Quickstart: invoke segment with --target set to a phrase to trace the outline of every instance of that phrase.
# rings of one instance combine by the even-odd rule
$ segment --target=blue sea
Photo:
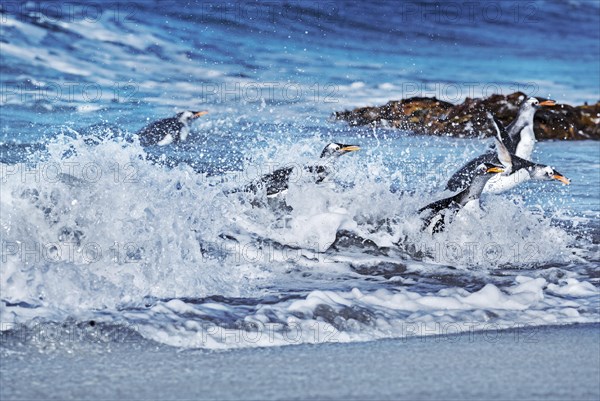
[[[183,350],[249,348],[332,342],[345,343],[464,332],[598,322],[600,310],[600,142],[538,142],[532,159],[553,166],[573,182],[568,186],[555,182],[529,182],[501,195],[483,195],[481,211],[460,213],[444,232],[434,236],[420,230],[419,207],[444,196],[444,183],[458,167],[487,148],[490,140],[424,136],[384,127],[353,127],[332,119],[333,112],[415,96],[433,96],[449,102],[515,91],[576,105],[600,100],[600,3],[593,1],[370,2],[310,1],[268,2],[138,1],[126,2],[2,2],[0,49],[1,74],[0,149],[2,263],[0,270],[0,314],[3,357],[9,357],[24,342],[45,351],[65,347],[76,354],[93,342],[172,346]],[[278,212],[227,192],[279,167],[311,164],[330,141],[359,145],[361,150],[342,157],[329,183],[318,186],[301,176],[293,177],[285,200],[292,210]],[[142,148],[133,134],[146,125],[184,110],[209,111],[195,122],[187,142],[175,146]]]

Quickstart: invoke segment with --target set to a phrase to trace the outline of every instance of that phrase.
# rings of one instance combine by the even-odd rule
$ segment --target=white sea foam
[[[11,330],[10,324],[84,324],[89,321],[131,329],[147,339],[182,347],[222,348],[294,344],[299,342],[354,341],[525,325],[558,324],[598,321],[598,292],[597,197],[590,194],[590,177],[597,177],[597,155],[582,145],[545,144],[535,158],[555,165],[574,182],[569,188],[531,183],[503,196],[483,196],[482,210],[460,211],[444,232],[434,236],[422,232],[417,209],[448,194],[439,191],[449,174],[484,148],[485,142],[414,137],[386,129],[351,129],[326,122],[331,112],[357,106],[379,105],[408,96],[433,96],[456,103],[465,98],[450,98],[443,90],[463,81],[492,81],[489,68],[484,75],[464,66],[451,84],[434,70],[436,57],[390,55],[357,61],[334,48],[330,56],[304,47],[283,47],[276,31],[271,41],[223,31],[210,23],[199,33],[184,19],[178,32],[162,25],[164,18],[141,8],[134,21],[115,23],[107,14],[94,23],[83,21],[38,24],[3,14],[3,59],[6,63],[8,86],[1,103],[22,111],[15,126],[38,121],[35,112],[46,110],[51,125],[69,109],[68,120],[89,120],[98,115],[109,121],[128,114],[132,119],[126,129],[136,129],[156,117],[191,108],[210,109],[210,117],[196,122],[187,147],[165,150],[162,156],[115,136],[56,135],[56,131],[14,133],[9,123],[7,142],[32,139],[47,147],[47,151],[35,152],[27,162],[0,165],[2,261],[0,268],[0,329]],[[267,202],[266,197],[224,193],[280,166],[313,164],[324,145],[331,140],[361,144],[362,151],[342,157],[328,184],[315,185],[307,174],[296,175],[284,199],[292,210],[255,206]],[[598,93],[562,80],[515,74],[511,81],[537,81],[539,93],[563,102],[596,101]],[[46,101],[19,95],[17,84],[47,89],[59,83],[65,91],[70,80],[101,85],[103,96],[92,102],[79,91]],[[248,88],[281,88],[292,85],[291,93],[274,90],[257,97]],[[209,166],[228,169],[231,158],[239,169],[216,176]],[[185,156],[195,164],[166,167],[162,164]],[[511,59],[495,77],[505,80]],[[504,94],[515,90],[507,82],[498,85]],[[162,163],[149,162],[147,152],[154,154]]]
[[[257,166],[270,169],[290,163],[299,166],[316,159],[323,141],[316,138],[296,141],[293,145],[269,143],[244,162],[243,173],[230,173],[228,180],[199,173],[184,165],[172,169],[148,162],[141,146],[118,139],[81,137],[60,136],[49,143],[47,156],[35,155],[31,164],[2,165],[2,222],[3,254],[0,310],[3,322],[30,325],[40,321],[94,320],[102,324],[127,324],[146,338],[176,346],[218,348],[281,345],[303,342],[354,341],[403,336],[423,324],[433,325],[426,334],[447,329],[450,323],[458,325],[458,330],[485,329],[489,323],[505,328],[515,324],[532,325],[597,321],[598,291],[582,271],[549,268],[511,273],[511,269],[527,269],[542,264],[563,266],[582,261],[570,249],[577,249],[577,240],[547,218],[528,210],[524,204],[505,197],[488,197],[482,211],[460,213],[446,231],[434,237],[421,232],[416,210],[424,203],[423,194],[390,192],[390,183],[399,176],[389,173],[381,155],[367,151],[341,157],[329,184],[316,185],[306,176],[295,177],[286,196],[292,212],[275,213],[269,208],[253,207],[248,196],[222,192],[243,184],[258,174]],[[333,251],[329,249],[340,232],[353,233],[362,239]],[[211,302],[210,296],[258,300],[250,303]],[[493,271],[502,271],[506,280],[493,280]],[[436,279],[439,275],[453,277],[450,285]],[[278,302],[267,302],[268,296],[282,297]],[[471,280],[481,280],[481,284],[472,289]]]

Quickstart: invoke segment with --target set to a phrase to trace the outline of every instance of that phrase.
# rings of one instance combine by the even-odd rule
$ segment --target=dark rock
[[[434,98],[414,97],[397,101],[390,101],[385,105],[377,107],[364,107],[335,113],[335,119],[347,121],[350,125],[360,125],[377,124],[428,135],[442,135],[462,137],[484,137],[494,135],[493,129],[486,115],[488,110],[506,125],[514,120],[520,104],[527,96],[520,91],[506,96],[496,94],[484,99],[466,98],[462,104],[456,105]],[[600,140],[600,102],[593,105],[572,106],[565,104],[558,104],[553,107],[544,107],[536,113],[534,121],[534,130],[538,139],[568,139],[572,140],[593,139]],[[541,101],[547,99],[537,97]]]

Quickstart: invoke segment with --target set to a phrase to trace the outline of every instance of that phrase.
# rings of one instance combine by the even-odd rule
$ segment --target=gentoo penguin
[[[509,181],[518,181],[522,176],[535,180],[558,180],[568,185],[570,181],[552,167],[532,162],[511,154],[505,144],[507,132],[499,127],[499,122],[492,118],[496,133],[495,139],[496,153],[492,160],[482,162],[475,168],[467,187],[455,195],[432,203],[420,209],[419,214],[429,209],[429,212],[425,215],[423,229],[432,226],[432,233],[443,232],[446,218],[451,218],[462,208],[466,206],[469,202],[478,200],[486,184],[501,177]]]
[[[510,146],[514,145],[510,138],[510,134],[508,130],[504,128],[498,120],[488,113],[488,115],[496,132],[495,139],[496,152],[492,153],[486,153],[474,159],[454,174],[447,184],[448,190],[451,186],[450,183],[456,184],[452,186],[461,189],[468,185],[473,178],[472,169],[483,163],[502,164],[505,171],[503,174],[494,176],[492,179],[488,180],[484,188],[484,192],[489,193],[501,193],[513,188],[523,182],[530,180],[548,180],[555,179],[567,184],[571,183],[568,179],[549,166],[532,162],[516,155],[510,151]],[[460,186],[456,183],[460,182]]]
[[[536,140],[533,128],[534,124],[533,120],[536,111],[543,106],[554,106],[556,103],[552,100],[548,100],[541,102],[534,97],[530,97],[523,102],[519,108],[516,118],[506,128],[507,136],[505,144],[509,152],[521,158],[530,160]]]
[[[480,196],[487,181],[495,174],[504,172],[504,168],[493,164],[484,162],[480,164],[474,169],[474,173],[471,181],[467,187],[453,196],[433,202],[418,210],[418,214],[429,211],[423,218],[423,224],[422,229],[424,230],[430,227],[433,234],[443,231],[447,220],[450,221],[458,211],[474,200],[478,202]]]
[[[510,153],[524,159],[529,160],[533,151],[533,148],[536,141],[533,129],[534,124],[533,119],[536,111],[543,106],[552,106],[556,103],[552,100],[547,100],[540,103],[538,99],[532,97],[525,100],[520,106],[516,118],[506,128],[506,132],[503,138],[504,143]],[[457,191],[467,186],[476,167],[485,162],[492,162],[496,157],[496,152],[492,149],[472,160],[459,169],[447,182],[446,188],[451,191]],[[511,186],[506,182],[501,186],[494,190],[494,192],[502,192],[516,186],[518,182]],[[489,183],[483,191],[488,192],[491,183]],[[498,125],[503,126],[496,120],[495,120]]]
[[[504,170],[503,174],[496,176],[487,183],[493,185],[491,192],[501,192],[507,187],[515,186],[530,179],[535,180],[557,180],[567,185],[570,185],[570,180],[550,166],[532,162],[511,153],[506,145],[506,137],[505,132],[500,127],[499,123],[494,119],[494,126],[496,130],[495,143],[497,151],[496,158],[502,165]]]
[[[229,192],[248,192],[257,193],[264,189],[266,192],[267,197],[275,197],[286,192],[288,188],[290,179],[295,167],[283,167],[263,176],[247,185],[241,189]],[[329,143],[323,150],[320,156],[319,162],[313,165],[308,165],[303,167],[304,171],[314,176],[315,183],[320,183],[324,181],[330,173],[335,162],[340,156],[361,149],[356,145],[349,145],[337,143]]]
[[[154,145],[164,146],[173,143],[184,142],[189,134],[191,121],[196,118],[209,113],[205,111],[196,112],[192,111],[185,111],[178,114],[174,117],[159,120],[152,123],[140,130],[137,134],[139,137],[141,145],[145,146]]]

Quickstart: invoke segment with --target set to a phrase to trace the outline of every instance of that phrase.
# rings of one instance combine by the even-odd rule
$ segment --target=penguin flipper
[[[514,172],[515,171],[525,168],[529,168],[530,169],[537,166],[543,166],[539,164],[526,159],[524,159],[513,154],[511,156],[514,168]]]
[[[437,201],[435,201],[425,206],[418,210],[419,214],[426,210],[431,210],[430,214],[435,214],[444,209],[448,208],[455,200],[456,195],[451,197],[442,199]]]
[[[497,131],[497,136],[504,146],[505,146],[509,153],[514,154],[516,150],[518,143],[518,139],[510,135],[508,130],[497,117],[492,115],[493,123],[495,124]]]
[[[451,197],[443,199],[433,202],[422,208],[417,212],[421,213],[426,210],[430,211],[423,219],[422,231],[430,226],[436,216],[442,217],[434,223],[433,232],[434,233],[443,231],[445,224],[445,215],[444,211],[450,212],[457,208],[458,202],[457,202],[462,193],[462,192]]]

